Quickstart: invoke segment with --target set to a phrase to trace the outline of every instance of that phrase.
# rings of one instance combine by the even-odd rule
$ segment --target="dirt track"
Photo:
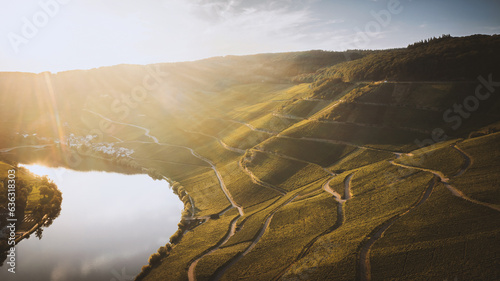
[[[390,161],[391,164],[399,166],[404,168],[413,169],[424,171],[431,173],[438,177],[443,184],[448,188],[453,195],[461,198],[467,201],[472,203],[490,208],[496,211],[500,211],[500,206],[494,204],[482,202],[471,198],[462,193],[462,192],[453,186],[449,183],[449,178],[444,175],[441,171],[438,171],[430,169],[418,167],[406,165],[405,164],[395,163],[394,161]],[[467,168],[461,170],[466,170]],[[460,171],[459,174],[461,174]]]
[[[205,256],[220,248],[220,246],[224,245],[234,234],[236,230],[236,223],[240,217],[244,215],[243,208],[235,202],[227,188],[221,176],[214,163],[213,163],[208,159],[202,156],[197,153],[191,148],[186,146],[176,145],[165,143],[160,143],[156,137],[150,135],[150,130],[146,128],[137,125],[125,123],[114,121],[94,112],[88,111],[99,116],[104,119],[114,123],[125,125],[141,129],[145,131],[145,135],[153,140],[156,144],[182,148],[189,150],[193,156],[207,163],[211,167],[215,174],[219,182],[220,187],[223,192],[230,203],[231,203],[232,207],[237,209],[239,213],[230,223],[228,232],[226,234],[217,244],[210,248],[196,259],[189,263],[188,272],[188,277],[190,281],[196,281],[195,268],[198,262]]]
[[[285,206],[292,202],[298,195],[298,194],[292,197],[276,208],[272,212],[268,214],[261,228],[252,240],[252,242],[244,251],[239,253],[228,261],[222,266],[217,269],[211,277],[210,280],[220,280],[226,271],[242,258],[250,252],[254,248],[265,233],[269,226],[275,213]]]
[[[430,196],[437,181],[436,175],[429,183],[428,187],[422,195],[418,202],[412,206],[404,212],[393,217],[383,223],[377,227],[375,232],[367,237],[369,237],[361,248],[358,258],[357,265],[357,280],[367,281],[371,280],[371,275],[370,254],[371,248],[384,234],[387,229],[395,222],[400,218],[408,213],[415,208],[419,206],[427,200]]]

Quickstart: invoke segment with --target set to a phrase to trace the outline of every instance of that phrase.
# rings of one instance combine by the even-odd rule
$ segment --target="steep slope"
[[[497,196],[498,136],[494,129],[500,120],[500,101],[495,93],[500,59],[495,53],[499,43],[498,36],[473,36],[462,38],[442,38],[403,49],[344,53],[314,51],[308,52],[215,58],[196,62],[142,66],[120,66],[55,74],[4,74],[1,91],[4,102],[10,92],[19,94],[32,112],[22,112],[5,127],[7,134],[2,140],[2,156],[14,159],[38,159],[79,169],[91,167],[148,173],[155,178],[169,178],[188,209],[170,243],[153,255],[137,280],[299,280],[442,279],[451,278],[493,280],[499,273],[496,267],[499,244],[493,239],[500,232]],[[21,107],[21,103],[5,107],[5,114]],[[58,112],[60,120],[55,119],[45,112]],[[103,153],[103,147],[113,147],[112,153]],[[18,81],[31,81],[25,87]],[[43,81],[52,81],[52,89]],[[66,102],[75,95],[75,102]]]

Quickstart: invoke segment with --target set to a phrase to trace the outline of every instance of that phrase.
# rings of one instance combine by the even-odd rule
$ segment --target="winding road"
[[[461,175],[465,173],[472,164],[472,160],[471,156],[467,154],[467,153],[457,146],[458,143],[456,143],[451,146],[451,147],[456,150],[462,155],[464,159],[464,163],[460,170],[455,174],[451,177],[456,177]]]
[[[353,175],[354,177],[355,172],[351,172],[344,180],[344,189],[345,187],[344,195],[344,199],[347,200],[351,199],[352,197],[351,186],[351,182]]]
[[[0,153],[4,153],[9,152],[16,149],[23,148],[32,148],[41,149],[49,146],[53,146],[55,144],[46,144],[42,145],[28,145],[12,147],[8,148],[4,148],[0,149]]]
[[[393,217],[381,224],[373,234],[369,236],[369,238],[361,248],[358,260],[357,280],[371,280],[370,253],[371,248],[377,240],[381,238],[387,229],[395,223],[398,219],[423,203],[428,199],[437,182],[442,182],[453,195],[459,197],[472,203],[487,207],[500,212],[500,206],[475,200],[468,197],[449,183],[449,178],[445,176],[443,172],[425,168],[406,165],[405,164],[397,163],[394,160],[388,161],[393,165],[409,169],[413,169],[422,171],[434,174],[434,176],[425,192],[424,193],[417,203],[404,212]],[[465,173],[472,163],[472,158],[464,151],[457,146],[457,143],[450,146],[457,150],[464,158],[464,163],[459,171],[452,176],[453,177],[459,176]]]
[[[230,151],[235,152],[239,154],[243,154],[247,151],[246,150],[234,147],[232,147],[223,142],[222,140],[214,136],[199,132],[196,132],[188,130],[182,129],[184,131],[188,133],[203,135],[204,136],[215,139],[222,147]]]
[[[483,202],[473,199],[467,196],[449,183],[449,178],[445,176],[442,172],[430,169],[418,167],[397,163],[393,161],[390,161],[391,164],[405,168],[419,170],[428,172],[433,174],[439,178],[440,182],[442,182],[453,195],[463,199],[469,202],[486,207],[487,207],[496,211],[500,211],[500,207],[499,205]],[[462,170],[466,171],[466,168]],[[461,173],[459,172],[458,174],[463,174]]]
[[[354,174],[357,172],[355,171],[348,175],[344,178],[344,182],[345,194],[349,194],[349,198],[343,199],[342,200],[342,196],[331,188],[330,183],[337,175],[333,174],[331,178],[323,184],[322,189],[326,192],[331,194],[338,203],[337,208],[337,218],[335,224],[326,230],[315,237],[305,245],[299,254],[291,264],[272,279],[274,280],[278,280],[296,263],[307,255],[312,247],[318,239],[325,235],[330,233],[342,226],[345,220],[344,207],[345,202],[352,197],[350,189],[351,185],[350,183]]]
[[[401,152],[388,150],[384,149],[365,146],[362,146],[348,142],[344,141],[326,139],[318,138],[304,137],[300,137],[300,138],[283,135],[279,135],[276,137],[282,138],[313,141],[316,142],[330,143],[333,144],[344,145],[370,150],[384,152],[393,153],[397,158],[406,153]]]
[[[265,133],[273,135],[277,134],[279,132],[268,131],[270,130],[261,129],[257,128],[250,124],[242,121],[232,119],[214,118],[209,118],[212,119],[221,120],[239,124],[246,126],[248,128],[253,131]]]
[[[138,126],[139,125],[130,124],[112,120],[98,113],[87,109],[82,109],[84,110],[100,117],[102,117],[101,118],[113,123],[124,125],[137,128],[145,131],[144,135],[152,139],[155,143],[159,143],[157,138],[151,135],[150,134],[150,130],[144,127]]]
[[[281,188],[268,183],[263,181],[253,174],[253,172],[249,170],[247,166],[242,163],[243,159],[241,159],[238,163],[240,167],[243,171],[245,173],[249,176],[252,182],[256,184],[280,193],[281,196],[287,195],[287,191]]]
[[[146,136],[152,139],[154,143],[161,145],[183,148],[189,150],[193,156],[205,162],[210,165],[216,176],[218,180],[221,189],[232,206],[232,207],[237,209],[239,214],[230,222],[229,228],[227,233],[217,244],[210,248],[199,256],[189,263],[188,268],[188,277],[190,281],[196,281],[195,269],[197,264],[202,258],[219,249],[223,245],[235,234],[236,230],[236,223],[240,217],[244,216],[244,212],[243,207],[236,203],[227,188],[220,173],[217,169],[214,163],[208,159],[200,155],[191,148],[186,146],[169,144],[167,143],[160,143],[156,137],[150,135],[150,130],[146,128],[137,125],[120,122],[112,120],[102,115],[89,110],[85,110],[91,113],[95,114],[108,121],[114,123],[120,124],[137,128],[145,131],[145,136]]]
[[[361,247],[357,262],[357,280],[367,281],[371,280],[371,273],[370,254],[371,248],[384,234],[387,229],[394,224],[397,220],[425,202],[430,196],[437,181],[438,176],[435,176],[429,183],[428,187],[416,203],[404,212],[393,217],[383,223],[377,227],[375,232],[369,235],[368,234],[368,238]]]
[[[238,215],[231,221],[229,225],[229,229],[225,236],[215,245],[211,247],[197,257],[188,264],[188,273],[187,271],[189,281],[196,281],[196,275],[195,270],[198,263],[201,259],[208,255],[209,255],[217,250],[227,242],[236,232],[236,224],[239,219],[242,215]]]
[[[276,208],[270,213],[267,216],[261,228],[252,240],[252,242],[243,252],[239,252],[237,255],[232,258],[222,266],[217,269],[211,277],[210,280],[220,280],[226,271],[242,258],[247,255],[251,251],[252,251],[262,237],[265,233],[269,226],[275,213],[285,206],[292,202],[298,195],[298,193],[292,197]]]

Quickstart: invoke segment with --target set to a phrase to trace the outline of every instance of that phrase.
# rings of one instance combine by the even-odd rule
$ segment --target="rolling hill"
[[[399,49],[372,51],[327,52],[323,51],[219,57],[194,62],[147,65],[123,65],[58,73],[0,73],[1,125],[0,158],[18,161],[37,160],[81,170],[94,169],[148,174],[157,179],[166,178],[186,206],[178,232],[171,237],[171,242],[154,253],[136,280],[442,280],[497,280],[499,276],[500,225],[499,178],[500,105],[499,36],[474,35],[460,38],[445,36]]]

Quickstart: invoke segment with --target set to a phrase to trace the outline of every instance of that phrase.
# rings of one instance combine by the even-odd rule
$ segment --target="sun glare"
[[[49,168],[39,164],[20,164],[19,166],[23,167],[27,169],[31,172],[37,175],[42,176],[49,176],[50,179],[53,173],[53,169],[51,168]]]

